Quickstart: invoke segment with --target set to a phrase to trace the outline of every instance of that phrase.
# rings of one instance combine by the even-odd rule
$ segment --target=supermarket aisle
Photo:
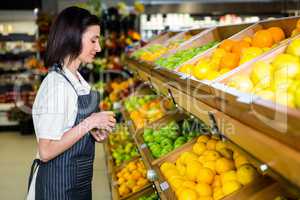
[[[0,132],[0,193],[1,199],[6,200],[20,200],[24,199],[26,191],[27,183],[27,179],[31,162],[35,154],[36,143],[33,135],[29,136],[23,136],[16,132]],[[108,184],[108,180],[106,175],[105,162],[104,156],[103,149],[101,144],[97,145],[96,160],[94,168],[93,200],[110,200],[110,192]]]

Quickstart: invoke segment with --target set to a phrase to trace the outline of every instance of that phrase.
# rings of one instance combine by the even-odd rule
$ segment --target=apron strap
[[[63,76],[70,84],[74,90],[77,96],[79,96],[74,86],[68,78],[67,78],[62,69],[62,65],[60,64],[56,64],[58,63],[54,64],[51,68],[50,71],[54,71]]]
[[[37,168],[41,163],[41,160],[39,159],[34,159],[34,160],[31,167],[30,174],[28,182],[28,188],[27,192],[29,192],[30,187],[33,177],[34,174]]]

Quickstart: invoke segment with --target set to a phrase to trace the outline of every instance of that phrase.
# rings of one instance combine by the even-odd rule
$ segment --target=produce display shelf
[[[240,122],[238,118],[234,118],[203,102],[203,96],[195,94],[193,95],[188,94],[184,89],[178,88],[169,83],[168,77],[163,76],[154,69],[150,73],[145,70],[146,66],[136,65],[136,62],[127,57],[125,62],[127,62],[128,68],[133,70],[134,73],[143,80],[152,84],[155,89],[166,95],[171,96],[179,107],[196,116],[208,124],[211,124],[211,118],[213,115],[221,133],[227,138],[242,148],[263,163],[269,168],[275,171],[279,176],[289,181],[293,185],[299,188],[300,186],[300,176],[299,172],[300,160],[300,152],[290,146],[279,141],[265,133],[256,129],[255,123],[251,126],[247,125],[244,123]],[[142,74],[145,76],[138,76]]]

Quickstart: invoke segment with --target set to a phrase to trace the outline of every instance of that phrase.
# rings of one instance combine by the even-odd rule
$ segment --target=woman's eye
[[[96,43],[96,41],[94,40],[90,41],[93,43]]]

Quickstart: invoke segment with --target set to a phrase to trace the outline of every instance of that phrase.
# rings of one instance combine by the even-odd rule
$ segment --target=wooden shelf
[[[143,80],[151,83],[155,89],[162,93],[162,94],[171,96],[179,107],[199,118],[208,124],[212,124],[209,113],[212,113],[215,118],[220,131],[224,136],[247,152],[277,174],[279,179],[281,177],[286,180],[287,180],[293,185],[300,188],[300,173],[299,169],[300,165],[300,152],[286,144],[282,143],[274,138],[265,133],[247,125],[234,118],[203,102],[203,96],[196,94],[192,95],[183,88],[177,87],[169,83],[169,79],[156,71],[155,69],[150,70],[145,66],[137,65],[137,62],[127,57],[125,61],[129,67],[137,76]]]

